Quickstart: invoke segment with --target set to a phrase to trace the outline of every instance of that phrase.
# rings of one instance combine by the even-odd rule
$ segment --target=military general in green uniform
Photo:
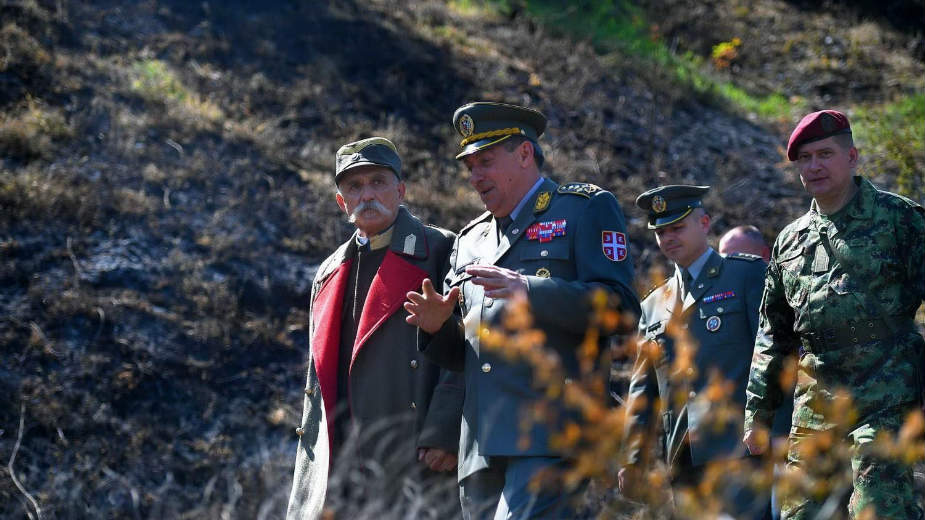
[[[742,411],[763,286],[766,263],[758,256],[736,252],[724,258],[707,244],[711,220],[701,201],[709,186],[669,185],[648,190],[636,199],[637,205],[648,212],[648,228],[653,230],[660,250],[676,265],[674,274],[650,292],[642,301],[639,330],[642,341],[633,371],[627,403],[637,422],[636,430],[645,425],[653,431],[663,430],[663,451],[672,470],[673,486],[697,488],[709,463],[743,458],[747,455],[741,436],[741,424],[721,411],[721,405],[731,405]],[[736,493],[724,486],[730,495],[722,497],[724,510],[738,518],[761,518],[769,503],[767,497],[760,499],[743,485]],[[670,332],[673,321],[686,329],[693,355],[687,354]],[[719,403],[707,388],[729,382],[728,403]],[[638,482],[626,482],[628,475],[623,472],[623,487],[632,486]]]
[[[772,413],[784,397],[778,384],[784,367],[783,358],[792,352],[799,355],[788,466],[812,477],[821,470],[821,465],[804,463],[811,451],[827,452],[825,445],[809,451],[802,448],[833,434],[850,443],[853,489],[848,508],[853,517],[905,519],[921,518],[914,491],[912,467],[897,460],[876,456],[870,448],[879,433],[896,434],[909,413],[919,406],[922,387],[923,339],[914,326],[914,314],[925,297],[925,215],[921,206],[906,198],[880,190],[864,178],[853,175],[858,159],[847,116],[834,110],[825,110],[804,116],[790,137],[786,155],[797,164],[802,184],[814,199],[808,212],[784,228],[776,240],[769,265],[747,392],[745,440],[753,454],[767,450],[766,432]],[[784,518],[815,518],[825,497],[806,492],[784,502]],[[847,411],[852,402],[854,414]]]
[[[538,140],[546,125],[546,117],[536,110],[507,104],[480,102],[459,107],[454,116],[454,127],[462,137],[460,158],[470,173],[469,181],[488,210],[460,230],[451,255],[451,268],[444,283],[445,294],[437,294],[426,281],[423,293],[410,293],[406,308],[413,316],[408,320],[433,338],[422,344],[424,353],[443,367],[464,372],[465,384],[459,475],[464,518],[575,518],[571,491],[532,488],[528,483],[542,470],[565,470],[569,462],[548,443],[557,428],[544,422],[524,423],[525,415],[544,396],[544,388],[528,362],[505,355],[508,344],[492,351],[481,342],[483,330],[503,327],[502,318],[519,298],[528,302],[535,326],[543,335],[546,355],[560,362],[568,379],[580,376],[578,351],[592,322],[592,294],[603,292],[617,309],[628,312],[634,325],[639,303],[632,288],[633,271],[623,214],[614,195],[598,187],[582,183],[557,183],[539,173],[544,159]],[[603,350],[607,338],[602,334],[599,347]]]

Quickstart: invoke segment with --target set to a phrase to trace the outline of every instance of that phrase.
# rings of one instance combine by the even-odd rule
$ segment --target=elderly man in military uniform
[[[422,351],[442,366],[465,373],[465,399],[461,437],[459,477],[464,518],[574,518],[573,500],[579,491],[529,487],[530,480],[544,470],[554,473],[567,468],[569,462],[550,446],[550,436],[558,431],[558,426],[537,421],[524,427],[525,414],[545,393],[528,362],[504,355],[505,345],[494,351],[481,342],[483,331],[503,328],[502,318],[517,300],[528,302],[536,328],[544,334],[543,348],[560,362],[569,379],[580,375],[578,350],[592,321],[592,295],[604,293],[614,308],[625,312],[634,324],[639,305],[632,288],[633,273],[623,214],[614,195],[596,186],[582,183],[558,184],[540,173],[544,155],[537,141],[548,122],[542,113],[528,108],[500,103],[478,102],[460,107],[454,114],[453,124],[462,137],[458,158],[470,172],[469,181],[488,210],[461,229],[453,250],[451,266],[444,283],[445,295],[425,280],[423,292],[411,292],[405,308],[412,314],[408,321],[422,328]]]
[[[836,436],[850,443],[853,490],[848,506],[852,517],[919,519],[911,465],[876,455],[872,449],[877,434],[896,434],[909,413],[919,407],[922,389],[923,339],[915,327],[914,316],[925,295],[925,210],[912,200],[878,189],[865,178],[853,175],[859,158],[846,115],[831,109],[805,115],[790,136],[786,156],[797,165],[801,182],[813,199],[808,212],[784,228],[775,241],[769,266],[747,393],[744,440],[753,454],[767,451],[767,430],[771,414],[785,396],[777,385],[784,367],[783,358],[792,352],[799,354],[788,465],[813,477],[819,464],[804,464],[803,458],[811,451],[803,448],[820,439]],[[784,518],[815,518],[825,497],[802,495],[784,501]]]
[[[762,294],[766,264],[756,255],[736,253],[723,257],[707,244],[711,218],[703,208],[702,199],[709,186],[669,185],[648,190],[636,199],[636,204],[648,213],[648,227],[653,230],[659,248],[675,265],[675,273],[643,298],[639,327],[641,342],[630,385],[627,406],[638,422],[634,431],[644,431],[643,424],[656,430],[661,426],[667,463],[671,467],[674,487],[695,486],[702,480],[708,463],[747,456],[740,438],[740,422],[723,420],[727,415],[717,410],[723,403],[713,402],[706,390],[710,383],[730,382],[727,404],[742,410],[753,344],[758,324],[758,309]],[[735,497],[722,497],[732,503],[725,504],[727,512],[734,513],[736,518],[762,518],[769,503],[743,488]],[[672,337],[674,323],[687,329],[688,339]],[[623,488],[636,484],[625,481],[632,473],[623,472]],[[651,424],[656,416],[662,424]],[[682,353],[681,343],[688,343]]]
[[[346,144],[336,152],[336,203],[356,226],[356,232],[319,266],[312,286],[310,309],[310,356],[293,485],[287,513],[288,520],[318,519],[326,502],[339,514],[360,510],[392,518],[412,513],[408,492],[436,486],[442,481],[453,497],[457,489],[449,471],[455,470],[462,401],[462,378],[426,360],[417,350],[417,329],[406,322],[402,305],[409,290],[420,290],[422,281],[446,273],[454,233],[424,224],[401,205],[405,192],[400,159],[393,143],[380,136]],[[329,466],[338,478],[339,489],[329,489]],[[360,471],[364,479],[360,487],[349,480]],[[442,504],[427,504],[423,507],[446,507]]]

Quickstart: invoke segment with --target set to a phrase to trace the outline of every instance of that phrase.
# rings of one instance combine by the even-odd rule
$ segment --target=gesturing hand
[[[485,297],[498,298],[511,298],[518,294],[526,294],[527,288],[527,280],[525,276],[509,269],[490,265],[474,265],[466,268],[466,273],[474,277],[470,280],[473,284],[483,286]]]
[[[404,304],[404,309],[410,314],[406,318],[406,322],[419,328],[430,334],[436,333],[451,315],[459,295],[459,287],[454,287],[445,297],[436,291],[430,279],[425,279],[422,284],[422,293],[412,291],[407,293],[407,300]]]

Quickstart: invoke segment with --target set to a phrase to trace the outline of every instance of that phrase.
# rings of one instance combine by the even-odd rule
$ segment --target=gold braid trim
[[[460,146],[465,146],[470,143],[479,140],[491,137],[511,135],[524,134],[523,130],[517,127],[511,127],[502,129],[478,133],[471,135],[460,142]]]

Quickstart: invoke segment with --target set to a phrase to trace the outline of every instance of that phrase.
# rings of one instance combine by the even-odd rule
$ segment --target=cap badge
[[[544,211],[548,208],[551,198],[551,192],[545,191],[539,194],[536,200],[534,208],[534,212],[537,213]]]
[[[706,329],[710,332],[715,332],[719,330],[721,326],[721,320],[719,316],[714,315],[709,317],[706,321]]]
[[[661,213],[665,211],[667,207],[666,201],[663,197],[659,195],[655,195],[652,199],[651,204],[652,210],[657,213]]]
[[[474,123],[471,117],[467,114],[463,114],[460,119],[458,124],[460,133],[464,138],[468,137],[473,134],[474,128]]]
[[[551,275],[550,270],[544,267],[540,267],[536,272],[536,276],[543,278],[550,278]]]
[[[608,260],[615,261],[622,261],[626,259],[628,252],[625,234],[621,232],[603,230],[602,233],[602,248],[604,255]]]

